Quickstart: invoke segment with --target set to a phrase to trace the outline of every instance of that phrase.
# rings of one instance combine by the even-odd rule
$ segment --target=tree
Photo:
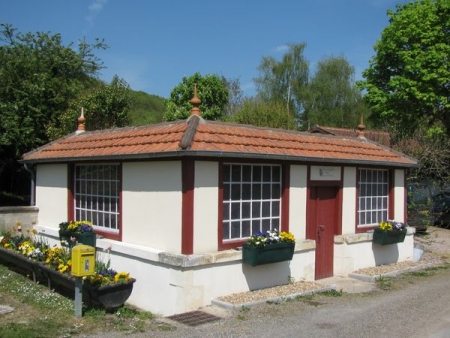
[[[50,139],[54,139],[76,131],[77,119],[80,114],[81,108],[84,108],[86,123],[86,130],[97,130],[118,127],[122,127],[130,124],[130,119],[128,114],[131,102],[130,90],[127,83],[116,75],[108,86],[99,80],[96,86],[91,88],[84,94],[69,102],[69,106],[67,110],[58,116],[47,128],[47,133]]]
[[[361,116],[368,116],[368,110],[362,98],[361,92],[356,87],[354,77],[354,69],[344,57],[330,57],[323,60],[319,61],[316,72],[310,82],[304,96],[305,104],[305,112],[302,117],[302,126],[317,125],[345,128],[353,128],[357,126],[360,120]]]
[[[211,120],[220,120],[224,114],[225,105],[227,104],[229,95],[228,90],[220,78],[216,75],[207,75],[203,77],[198,73],[196,73],[189,77],[183,77],[182,82],[172,89],[169,99],[165,101],[166,108],[164,116],[164,120],[169,121],[180,119],[184,119],[189,117],[192,106],[189,102],[192,98],[194,94],[194,85],[197,84],[197,93],[202,102],[200,108],[203,118]]]
[[[2,82],[0,89],[0,154],[4,157],[16,159],[23,153],[43,144],[49,141],[46,131],[48,124],[57,119],[58,114],[66,110],[70,100],[76,98],[80,92],[92,85],[92,78],[102,66],[98,59],[92,54],[93,49],[106,47],[101,41],[91,46],[83,41],[78,44],[78,52],[72,49],[72,45],[63,46],[60,34],[52,35],[46,33],[26,34],[16,33],[16,29],[9,25],[2,25],[3,29],[0,33],[0,71]]]
[[[222,75],[221,80],[228,90],[229,96],[228,101],[224,109],[224,117],[230,118],[238,111],[242,104],[244,96],[243,92],[240,86],[240,82],[239,78],[227,78]]]
[[[271,101],[267,102],[257,98],[245,98],[240,109],[233,117],[233,121],[244,124],[250,124],[256,126],[289,129],[296,129],[296,122],[292,115],[288,114],[285,104],[279,101]]]
[[[388,11],[390,24],[382,32],[381,39],[377,41],[374,48],[376,53],[370,62],[369,68],[362,73],[366,81],[360,83],[361,88],[368,90],[365,97],[372,109],[372,118],[379,124],[390,124],[397,134],[411,135],[421,125],[433,127],[439,126],[442,131],[450,135],[450,19],[450,2],[446,0],[423,0],[397,5],[396,11]]]
[[[263,57],[261,63],[258,68],[260,76],[254,79],[258,92],[258,96],[266,101],[278,101],[284,103],[286,107],[287,113],[292,115],[298,118],[304,109],[303,102],[303,95],[309,80],[309,65],[303,54],[306,44],[288,44],[288,50],[283,56],[281,62],[272,57]]]

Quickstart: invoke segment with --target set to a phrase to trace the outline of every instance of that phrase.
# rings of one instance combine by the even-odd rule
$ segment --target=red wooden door
[[[338,194],[339,188],[335,186],[312,186],[310,190],[309,206],[308,211],[307,238],[316,240],[315,263],[315,279],[320,279],[333,276],[334,236],[337,232],[339,215],[338,208],[339,203]]]

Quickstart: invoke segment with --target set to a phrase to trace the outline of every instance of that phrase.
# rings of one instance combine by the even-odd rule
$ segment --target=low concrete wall
[[[315,242],[310,240],[304,240],[296,243],[293,260],[255,267],[242,263],[242,252],[238,250],[228,250],[195,255],[185,255],[173,253],[145,246],[132,244],[101,238],[97,238],[96,244],[97,258],[105,262],[110,259],[111,267],[120,272],[127,271],[136,281],[133,287],[133,291],[127,302],[142,309],[166,316],[198,309],[211,304],[212,299],[230,294],[279,285],[287,284],[289,280],[314,280]],[[39,235],[44,237],[50,245],[59,244],[58,228],[53,227],[37,225],[36,229]]]
[[[0,231],[13,228],[17,222],[21,222],[23,231],[24,230],[30,229],[37,224],[38,218],[38,214],[39,210],[37,207],[29,206],[19,206],[17,207],[0,207]]]
[[[373,243],[373,232],[344,235],[335,236],[334,243],[334,275],[346,277],[351,273],[359,269],[364,268],[401,262],[406,261],[413,261],[414,255],[414,240],[415,228],[408,227],[404,242],[384,246]]]

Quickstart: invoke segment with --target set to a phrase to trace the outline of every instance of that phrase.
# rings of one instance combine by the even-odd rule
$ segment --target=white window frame
[[[281,226],[281,213],[282,209],[281,205],[282,185],[282,166],[269,164],[256,164],[224,163],[222,168],[223,172],[223,206],[222,229],[222,240],[224,244],[247,239],[257,231],[263,232],[275,229],[279,230]],[[258,171],[262,172],[259,180]]]
[[[389,170],[385,169],[378,169],[358,168],[358,209],[357,216],[358,228],[373,227],[378,226],[379,222],[388,220],[389,212]]]
[[[121,185],[121,168],[120,164],[114,163],[99,163],[97,164],[76,164],[74,170],[74,216],[75,220],[86,220],[92,222],[94,229],[119,234],[120,224],[119,202]]]

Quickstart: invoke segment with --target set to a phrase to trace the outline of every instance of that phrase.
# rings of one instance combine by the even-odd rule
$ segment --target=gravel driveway
[[[398,283],[397,287],[389,291],[377,289],[368,293],[354,294],[343,293],[340,297],[317,295],[313,297],[304,297],[294,300],[277,304],[266,304],[250,309],[245,308],[237,311],[229,311],[213,306],[202,309],[206,312],[220,317],[221,319],[212,323],[191,327],[163,318],[158,319],[161,324],[168,324],[174,329],[170,331],[154,331],[131,335],[112,332],[90,336],[98,338],[139,337],[292,337],[414,337],[450,337],[450,314],[448,314],[448,305],[450,301],[450,269],[444,269],[434,273],[427,273],[425,277],[405,276],[394,279],[394,284]],[[431,227],[426,235],[416,235],[416,243],[421,245],[425,251],[422,262],[427,262],[436,266],[441,265],[450,258],[450,230]],[[394,267],[384,267],[392,270]]]

